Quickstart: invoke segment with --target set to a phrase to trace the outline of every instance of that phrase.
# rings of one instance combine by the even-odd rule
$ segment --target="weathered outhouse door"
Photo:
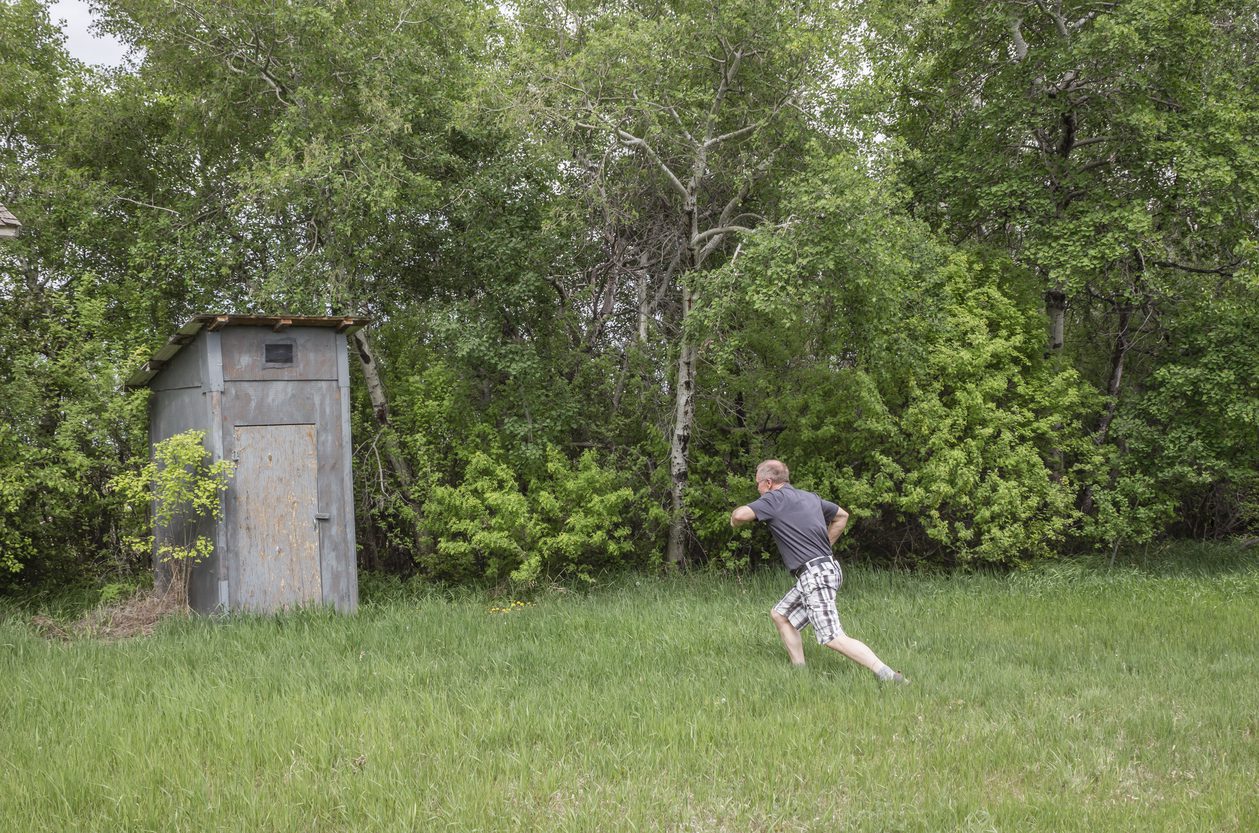
[[[231,547],[239,574],[234,605],[245,609],[268,611],[322,601],[317,485],[318,460],[315,424],[289,425],[241,425],[234,428],[236,466],[234,510],[239,521],[235,527],[238,538]]]

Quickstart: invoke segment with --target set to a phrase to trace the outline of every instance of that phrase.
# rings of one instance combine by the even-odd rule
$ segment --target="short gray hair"
[[[771,459],[761,462],[758,466],[756,472],[756,478],[757,482],[767,479],[771,480],[774,484],[789,483],[789,471],[786,465],[778,460]]]

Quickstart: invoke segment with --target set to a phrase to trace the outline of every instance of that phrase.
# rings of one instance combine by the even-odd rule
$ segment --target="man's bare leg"
[[[845,634],[841,634],[826,644],[826,646],[870,670],[881,680],[892,680],[898,682],[906,682],[905,678],[882,662],[866,644]]]
[[[790,622],[787,618],[775,610],[771,610],[771,616],[779,633],[781,639],[788,653],[793,666],[804,666],[805,662],[801,634]]]
[[[873,672],[884,665],[874,652],[864,643],[847,635],[841,634],[825,645]]]

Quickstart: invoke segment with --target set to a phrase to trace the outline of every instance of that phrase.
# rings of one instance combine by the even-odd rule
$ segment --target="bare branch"
[[[1186,272],[1198,274],[1215,274],[1228,277],[1234,275],[1237,267],[1241,266],[1245,261],[1239,259],[1225,266],[1215,267],[1202,267],[1189,265],[1171,261],[1153,261],[1156,266],[1175,269]]]
[[[1052,19],[1059,34],[1064,40],[1069,39],[1070,35],[1065,18],[1062,13],[1060,0],[1054,0],[1052,5],[1042,0],[1036,0],[1036,5],[1047,15]]]
[[[116,201],[121,201],[133,204],[137,206],[153,209],[170,213],[176,216],[180,216],[180,212],[176,210],[132,199],[124,196],[117,195],[112,198]]]
[[[1028,45],[1021,32],[1021,28],[1023,21],[1022,17],[1015,17],[1010,24],[1010,28],[1014,43],[1015,53],[1015,62],[1022,62],[1027,56],[1029,49]]]
[[[769,121],[773,119],[782,108],[784,102],[775,106],[773,110],[767,117],[756,123],[739,128],[716,137],[711,138],[705,141],[703,145],[705,149],[715,146],[725,141],[736,138],[757,130],[765,126]]]
[[[697,245],[707,239],[717,236],[722,236],[730,233],[737,232],[749,233],[754,230],[748,227],[737,225],[727,225],[709,229],[692,238],[691,245]]]
[[[666,176],[674,188],[682,197],[684,201],[690,201],[692,195],[648,142],[616,125],[612,124],[601,114],[592,109],[591,114],[604,123],[603,127],[580,122],[576,125],[584,129],[609,132],[624,145],[628,147],[640,147],[648,157]]]
[[[1097,169],[1103,168],[1114,164],[1117,159],[1117,155],[1113,153],[1104,158],[1081,166],[1078,170],[1078,173],[1087,173]]]
[[[243,76],[253,76],[244,67],[250,67],[264,83],[268,85],[279,101],[288,108],[294,103],[289,99],[287,87],[270,71],[273,64],[273,50],[264,47],[260,33],[256,29],[250,33],[251,37],[244,44],[221,33],[216,33],[203,14],[190,3],[175,0],[174,6],[180,9],[202,29],[210,33],[213,41],[205,40],[194,33],[185,30],[180,33],[190,42],[222,57],[228,70]],[[251,47],[257,55],[252,57],[244,47]]]
[[[634,101],[644,107],[668,114],[676,124],[689,143],[694,146],[699,144],[687,128],[674,106],[666,106],[653,102],[640,100],[636,90],[632,94]]]
[[[708,113],[705,130],[705,139],[703,146],[708,147],[713,135],[713,130],[716,123],[716,119],[729,88],[738,72],[743,56],[742,51],[735,51],[732,57],[728,55],[727,60],[721,62],[722,66],[721,78]],[[723,48],[728,49],[723,38],[722,42]]]

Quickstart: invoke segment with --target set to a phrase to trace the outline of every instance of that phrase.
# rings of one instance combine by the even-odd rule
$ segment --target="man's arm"
[[[842,507],[838,507],[836,512],[829,524],[827,530],[827,534],[831,545],[833,546],[845,529],[849,515]]]
[[[744,505],[735,509],[731,514],[730,523],[733,528],[738,528],[758,520],[754,511],[749,505]]]

